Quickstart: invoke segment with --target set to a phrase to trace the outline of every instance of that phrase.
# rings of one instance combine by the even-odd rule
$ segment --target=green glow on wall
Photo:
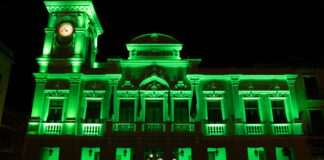
[[[59,160],[59,149],[60,151],[59,147],[41,147],[40,150],[40,160]]]
[[[295,160],[295,156],[292,148],[290,147],[275,147],[276,156],[277,160]]]
[[[266,160],[267,157],[265,151],[263,147],[249,147],[247,148],[248,156],[248,160]]]
[[[116,148],[116,160],[133,160],[133,155],[134,157],[132,150],[134,149],[130,148],[118,148],[120,147]]]
[[[98,147],[92,147],[94,148],[86,147],[82,147],[81,154],[81,160],[99,160],[100,158],[100,148]]]
[[[222,148],[207,148],[208,156],[208,160],[224,160],[228,159],[226,157],[226,148],[220,147]]]
[[[177,160],[192,160],[192,153],[191,148],[175,148],[175,155]]]

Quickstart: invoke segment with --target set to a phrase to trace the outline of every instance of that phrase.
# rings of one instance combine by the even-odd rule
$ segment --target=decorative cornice
[[[220,98],[224,97],[225,91],[203,91],[203,94],[205,98]]]
[[[269,95],[267,96],[273,98],[288,97],[289,93],[289,90],[272,91],[254,90],[256,91],[248,90],[244,90],[242,91],[243,90],[239,91],[239,95],[243,97],[244,98],[257,98],[262,96],[260,95]]]
[[[105,95],[106,91],[104,90],[84,90],[84,97],[87,98],[103,98]]]
[[[69,93],[69,90],[46,90],[44,91],[47,96],[50,97],[67,97]]]
[[[190,98],[191,97],[191,93],[193,93],[189,90],[190,91],[186,90],[172,90],[171,93],[171,97],[174,98]]]
[[[137,90],[118,90],[117,92],[117,96],[120,98],[137,98],[139,94],[139,91]]]
[[[169,91],[165,90],[161,91],[157,91],[145,90],[141,90],[140,93],[141,97],[148,98],[165,98],[169,95],[168,94]]]

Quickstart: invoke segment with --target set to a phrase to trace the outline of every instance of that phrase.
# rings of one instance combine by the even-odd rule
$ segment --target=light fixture
[[[256,157],[257,156],[258,156],[259,151],[258,153],[257,149],[256,148],[254,152]]]
[[[182,150],[181,149],[180,154],[183,158],[184,154],[184,151]]]
[[[148,157],[153,158],[153,154],[152,153],[148,155],[150,156]]]
[[[123,152],[125,158],[127,156],[127,152],[126,147]]]
[[[51,147],[49,151],[49,156],[52,156],[53,153],[53,149]]]
[[[216,147],[215,155],[218,156],[219,152],[217,148]]]
[[[91,156],[93,152],[91,147],[89,151],[89,156]]]

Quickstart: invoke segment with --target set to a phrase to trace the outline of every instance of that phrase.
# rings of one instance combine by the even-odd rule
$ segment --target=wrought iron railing
[[[274,135],[288,135],[292,134],[291,126],[292,125],[288,123],[284,123],[282,124],[272,124],[272,130]]]
[[[172,123],[171,126],[171,131],[174,132],[193,132],[195,131],[195,127],[194,123],[186,122],[174,122],[176,123]]]
[[[209,136],[224,136],[226,133],[226,124],[206,124],[207,134]]]
[[[62,123],[43,123],[44,130],[44,134],[47,135],[60,135],[62,131]]]
[[[136,123],[119,122],[118,122],[114,122],[116,123],[113,123],[112,130],[115,132],[135,132],[136,130]]]
[[[264,124],[246,124],[244,125],[245,129],[245,135],[264,135]]]
[[[102,125],[101,123],[83,123],[82,126],[82,134],[88,136],[97,136],[101,135]]]
[[[145,132],[165,132],[165,123],[159,123],[149,122],[145,122],[147,123],[143,123],[142,126],[142,131]]]

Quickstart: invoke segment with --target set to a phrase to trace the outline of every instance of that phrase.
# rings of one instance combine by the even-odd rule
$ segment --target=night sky
[[[97,57],[98,61],[104,61],[108,58],[127,58],[128,55],[125,44],[135,37],[142,34],[156,32],[171,35],[185,44],[181,54],[181,58],[202,58],[201,67],[250,67],[257,63],[263,63],[278,66],[285,64],[292,67],[303,65],[323,66],[324,54],[324,4],[322,0],[315,1],[289,0],[290,1],[274,0],[262,1],[258,0],[242,1],[210,1],[206,2],[201,0],[187,1],[183,0],[179,1],[173,0],[154,1],[150,0],[140,1],[128,1],[92,0],[105,33],[99,37],[99,52]],[[35,58],[41,56],[44,38],[44,28],[47,24],[48,14],[43,2],[37,0],[20,2],[11,0],[12,1],[0,2],[0,40],[14,52],[14,63],[5,106],[25,112],[29,116],[32,103],[35,85],[32,73],[37,72],[38,68]]]

